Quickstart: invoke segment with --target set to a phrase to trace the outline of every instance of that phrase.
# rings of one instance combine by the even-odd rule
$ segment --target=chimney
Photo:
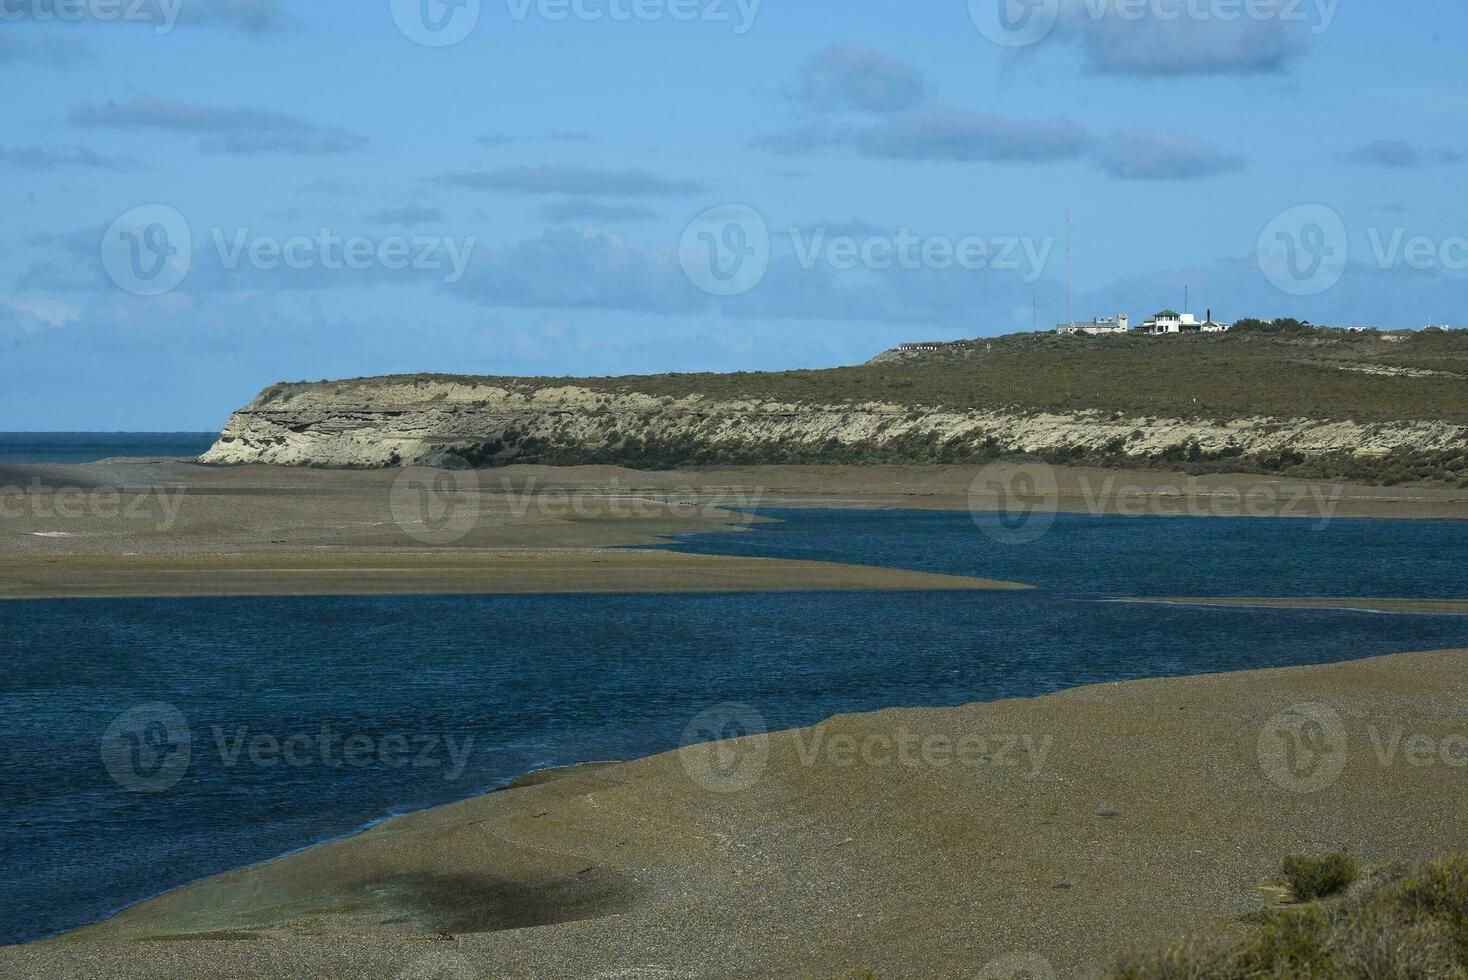
[[[1211,307],[1207,311],[1206,318],[1205,322],[1212,324]]]

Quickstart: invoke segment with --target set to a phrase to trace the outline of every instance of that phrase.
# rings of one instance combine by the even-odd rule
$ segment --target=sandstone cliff
[[[959,410],[888,403],[830,404],[657,395],[587,385],[491,380],[404,377],[274,385],[230,419],[217,444],[201,460],[211,463],[263,463],[336,467],[382,467],[421,464],[455,467],[530,462],[664,466],[699,463],[970,461],[1017,453],[1071,460],[1190,463],[1277,469],[1329,458],[1350,467],[1405,455],[1434,457],[1458,474],[1468,445],[1468,426],[1438,420],[1365,422],[1258,417],[1210,420],[1092,411],[1061,413],[1017,409]]]

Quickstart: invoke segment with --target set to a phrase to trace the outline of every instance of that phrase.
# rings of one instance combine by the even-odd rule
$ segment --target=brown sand
[[[839,563],[699,556],[669,552],[592,549],[551,551],[543,549],[496,553],[413,552],[403,551],[367,553],[347,551],[277,554],[112,557],[71,556],[47,558],[0,559],[0,599],[90,597],[303,595],[591,593],[1025,589],[1025,585],[972,578]]]
[[[834,563],[700,556],[614,547],[660,543],[669,534],[734,531],[754,519],[731,508],[757,505],[758,492],[709,484],[670,490],[644,486],[632,470],[562,471],[542,467],[519,473],[446,474],[448,488],[429,499],[442,514],[395,489],[402,471],[345,472],[264,467],[216,468],[169,461],[117,460],[81,466],[6,467],[0,473],[0,598],[332,594],[441,594],[1019,588],[1009,583]]]
[[[456,475],[428,500],[463,520],[462,534],[439,535],[445,524],[430,508],[415,517],[413,494],[394,493],[402,471],[333,471],[252,466],[218,468],[167,460],[119,460],[76,466],[0,466],[0,596],[213,595],[551,591],[976,587],[983,580],[943,585],[908,573],[733,558],[668,559],[644,554],[588,557],[588,549],[657,543],[669,534],[735,531],[750,520],[736,511],[760,506],[966,509],[979,511],[1006,506],[995,487],[1034,467],[846,466],[723,467],[646,473],[612,467],[518,467]],[[1468,492],[1446,487],[1377,488],[1242,476],[1194,478],[1165,472],[1054,468],[1055,492],[1019,503],[1063,511],[1236,516],[1468,518]]]
[[[822,726],[597,768],[394,820],[360,835],[184,888],[49,943],[0,951],[0,972],[7,976],[833,977],[857,967],[884,977],[1013,975],[1024,962],[1072,976],[1126,947],[1165,940],[1191,930],[1228,931],[1264,900],[1283,854],[1347,847],[1367,863],[1418,859],[1468,847],[1467,650],[1402,655],[1328,666],[1100,685],[1036,699],[836,717]],[[1287,753],[1289,709],[1297,705],[1320,726],[1304,755]]]

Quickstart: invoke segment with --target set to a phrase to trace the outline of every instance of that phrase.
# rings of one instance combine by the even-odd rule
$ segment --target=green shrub
[[[1297,901],[1307,902],[1342,893],[1359,879],[1359,868],[1355,860],[1346,852],[1336,852],[1321,858],[1316,858],[1300,855],[1287,856],[1283,863],[1283,874]]]

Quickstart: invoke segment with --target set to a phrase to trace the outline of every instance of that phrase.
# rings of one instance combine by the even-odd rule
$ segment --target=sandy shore
[[[673,534],[737,531],[755,507],[834,507],[992,510],[1012,505],[1082,513],[1294,517],[1313,520],[1356,517],[1468,519],[1468,491],[1451,488],[1378,488],[1238,476],[1195,478],[1163,472],[1005,466],[989,467],[724,467],[645,473],[611,467],[518,467],[466,473],[318,470],[259,466],[207,467],[180,461],[137,459],[91,465],[0,466],[0,597],[691,590],[991,587],[984,579],[938,581],[910,573],[785,561],[665,556],[609,551],[613,546],[654,544]]]
[[[0,951],[0,974],[42,977],[340,976],[823,977],[869,968],[879,976],[1010,976],[1026,965],[1073,977],[1127,946],[1156,943],[1192,930],[1229,930],[1266,900],[1282,854],[1347,847],[1368,863],[1422,858],[1468,847],[1468,739],[1461,707],[1468,695],[1468,650],[1394,656],[1330,666],[1109,684],[1024,701],[837,717],[814,729],[754,737],[588,770],[391,821],[358,836],[190,886],[48,943]]]
[[[691,555],[668,552],[597,549],[528,549],[516,552],[438,553],[417,551],[304,553],[244,555],[144,556],[125,558],[72,557],[0,559],[0,599],[230,596],[590,593],[1024,589],[1028,586],[1000,581],[837,563]]]

